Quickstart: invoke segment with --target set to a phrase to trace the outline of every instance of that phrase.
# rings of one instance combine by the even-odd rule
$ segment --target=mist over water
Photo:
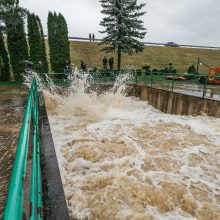
[[[88,90],[94,81],[88,74],[84,74],[74,71],[66,95],[61,95],[56,92],[57,88],[52,84],[53,89],[43,88],[51,128],[57,155],[69,212],[72,219],[174,219],[208,219],[220,219],[220,119],[208,117],[204,115],[195,117],[191,116],[178,116],[162,113],[151,106],[146,102],[134,97],[126,97],[127,85],[132,78],[129,74],[116,79],[114,86],[107,92],[99,94]]]

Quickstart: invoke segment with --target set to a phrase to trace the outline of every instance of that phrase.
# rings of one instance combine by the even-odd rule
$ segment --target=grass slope
[[[188,67],[194,64],[196,68],[198,56],[205,63],[213,67],[220,65],[220,50],[201,49],[189,48],[168,47],[160,46],[145,46],[145,50],[141,53],[135,54],[133,56],[123,55],[122,58],[122,68],[126,69],[131,68],[140,68],[144,65],[150,65],[151,69],[156,68],[158,69],[165,68],[170,61],[176,70],[182,73],[187,71]],[[80,61],[82,60],[86,63],[88,67],[95,68],[93,67],[102,68],[102,60],[105,55],[108,59],[113,55],[115,62],[114,66],[116,69],[117,61],[116,53],[112,53],[106,54],[100,51],[102,47],[97,45],[97,43],[90,42],[70,41],[71,60],[73,64],[79,67],[80,65]],[[200,72],[207,73],[207,68],[203,64],[199,68]]]

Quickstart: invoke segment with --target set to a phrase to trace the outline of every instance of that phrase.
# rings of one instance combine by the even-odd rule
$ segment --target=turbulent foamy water
[[[69,212],[72,219],[160,219],[181,219],[211,219],[216,220],[220,218],[220,119],[203,116],[194,117],[190,116],[177,116],[165,114],[155,109],[146,102],[133,97],[126,97],[114,87],[110,92],[100,95],[94,93],[86,94],[83,89],[71,92],[65,98],[45,91],[44,94],[51,128],[57,154]]]

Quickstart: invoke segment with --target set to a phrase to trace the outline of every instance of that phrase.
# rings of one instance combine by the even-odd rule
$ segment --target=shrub
[[[137,69],[136,72],[138,76],[140,76],[142,72],[142,70],[141,69]]]
[[[149,65],[145,65],[141,67],[143,68],[141,69],[149,71],[150,70],[150,66]]]
[[[153,73],[158,72],[158,69],[154,68],[152,71]]]
[[[188,69],[188,71],[187,72],[191,74],[192,74],[196,73],[196,69],[194,65],[191,65]]]

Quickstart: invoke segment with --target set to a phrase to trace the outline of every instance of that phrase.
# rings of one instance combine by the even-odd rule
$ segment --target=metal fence
[[[91,71],[96,83],[113,83],[116,77],[120,74],[130,73],[134,75],[135,80],[131,83],[145,85],[152,88],[156,88],[176,92],[195,96],[220,100],[220,84],[209,84],[208,82],[209,76],[206,74],[192,74],[182,73],[149,72],[145,70],[135,70],[113,71],[103,71]]]
[[[152,88],[156,88],[171,91],[190,95],[200,97],[213,99],[220,100],[220,85],[210,84],[208,82],[208,76],[203,74],[177,74],[157,73],[151,73],[148,75],[141,75],[137,76],[137,84],[147,85],[148,86]]]
[[[39,118],[38,103],[38,97],[37,84],[35,79],[33,79],[31,87],[29,94],[20,134],[19,140],[15,157],[12,173],[10,180],[7,199],[3,219],[5,220],[9,220],[26,219],[28,213],[25,213],[24,206],[28,206],[25,203],[24,205],[25,195],[24,182],[27,181],[26,175],[27,169],[27,161],[29,144],[30,140],[32,145],[31,160],[31,179],[29,185],[30,185],[29,208],[30,212],[28,216],[30,220],[38,219],[42,219],[41,213],[42,207],[42,194],[41,179],[40,156],[41,150],[39,138],[38,123]]]
[[[93,76],[94,83],[107,84],[113,84],[117,76],[130,73],[133,74],[133,81],[128,82],[128,83],[145,85],[150,87],[186,94],[195,96],[200,97],[213,99],[220,100],[220,84],[212,84],[208,83],[209,76],[206,74],[195,74],[179,73],[157,72],[148,72],[147,70],[143,70],[139,69],[139,70],[130,69],[128,70],[92,70],[88,72]],[[48,75],[64,75],[68,78],[66,73],[48,73]],[[55,78],[55,83],[62,84],[62,80],[56,80]]]

